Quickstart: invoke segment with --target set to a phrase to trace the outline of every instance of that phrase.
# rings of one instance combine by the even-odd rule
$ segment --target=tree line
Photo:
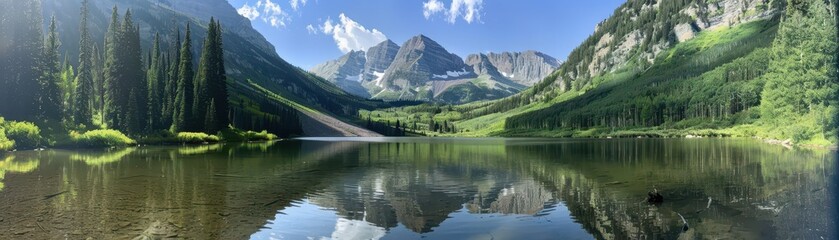
[[[13,120],[32,121],[46,126],[73,129],[111,128],[133,135],[145,135],[163,131],[215,133],[230,126],[232,113],[228,101],[228,86],[223,54],[222,29],[219,20],[210,19],[198,64],[195,70],[190,24],[186,25],[182,42],[180,30],[176,34],[176,49],[163,49],[159,33],[154,35],[152,48],[144,52],[141,46],[139,24],[135,23],[130,9],[120,16],[118,8],[114,6],[102,47],[91,37],[88,20],[90,12],[88,0],[83,0],[81,11],[78,65],[74,68],[66,58],[60,62],[60,43],[55,18],[51,18],[46,37],[43,33],[40,0],[23,0],[2,2],[3,16],[0,21],[0,87],[0,115]]]

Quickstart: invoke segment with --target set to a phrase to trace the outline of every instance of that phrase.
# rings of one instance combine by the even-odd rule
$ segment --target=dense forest
[[[154,35],[152,49],[142,50],[140,39],[140,25],[134,23],[131,10],[126,10],[122,16],[115,5],[103,40],[92,39],[88,25],[89,1],[84,0],[81,9],[77,65],[72,65],[65,54],[62,62],[56,19],[52,18],[44,37],[40,0],[3,1],[0,28],[0,62],[0,103],[0,149],[24,148],[57,145],[109,145],[134,143],[129,137],[154,141],[189,142],[218,141],[220,136],[229,140],[256,136],[267,139],[275,138],[272,133],[252,131],[268,130],[283,135],[299,134],[301,130],[294,110],[280,104],[265,103],[264,98],[248,98],[244,96],[235,96],[238,101],[231,105],[230,82],[225,69],[221,23],[211,18],[207,26],[207,34],[201,47],[200,56],[193,56],[193,41],[189,23],[182,36],[178,31],[173,49],[163,49],[159,34]]]

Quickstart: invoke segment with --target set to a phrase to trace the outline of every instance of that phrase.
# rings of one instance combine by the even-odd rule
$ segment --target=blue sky
[[[400,45],[413,36],[423,34],[435,40],[452,52],[464,57],[471,53],[536,50],[564,60],[572,49],[592,33],[596,24],[607,18],[624,0],[598,0],[586,1],[564,0],[317,0],[227,0],[244,16],[248,17],[256,29],[262,33],[276,48],[279,55],[294,65],[307,69],[325,61],[337,58],[347,51],[365,49],[387,38]]]

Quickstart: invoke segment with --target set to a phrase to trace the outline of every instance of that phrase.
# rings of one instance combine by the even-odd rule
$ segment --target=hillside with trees
[[[468,136],[627,137],[722,136],[756,137],[816,145],[835,143],[837,85],[836,2],[824,0],[740,1],[741,5],[720,1],[687,0],[683,1],[642,1],[630,0],[617,10],[610,18],[599,24],[594,34],[573,51],[559,69],[539,83],[519,94],[500,100],[452,106],[436,104],[359,112],[361,117],[372,116],[372,121],[420,122],[417,131],[433,132],[427,123],[430,119],[451,121],[460,130],[453,135]],[[725,9],[720,6],[741,6],[736,8]]]
[[[44,36],[42,27],[41,2],[33,1],[3,2],[4,17],[0,23],[2,51],[0,69],[2,73],[0,115],[4,123],[0,129],[0,140],[4,149],[25,148],[59,145],[116,145],[134,143],[133,138],[151,142],[219,141],[218,134],[225,140],[241,140],[271,139],[276,137],[266,131],[283,136],[298,135],[302,133],[297,112],[291,107],[256,94],[246,95],[236,88],[235,80],[228,77],[225,64],[222,23],[211,17],[207,23],[205,37],[200,40],[194,40],[189,22],[181,35],[181,29],[176,29],[176,44],[168,48],[163,46],[159,32],[154,34],[151,48],[144,49],[141,44],[140,25],[135,22],[132,10],[128,9],[122,14],[114,5],[104,38],[97,40],[90,33],[90,3],[86,0],[81,5],[76,65],[67,59],[71,57],[65,54],[62,61],[60,34],[55,16],[49,20],[49,28]],[[201,46],[199,56],[193,56],[193,43]],[[190,135],[205,136],[200,139],[185,140]],[[88,142],[87,138],[96,138],[98,142]]]

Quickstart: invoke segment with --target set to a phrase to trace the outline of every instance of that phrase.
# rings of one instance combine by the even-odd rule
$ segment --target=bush
[[[232,129],[225,129],[220,132],[220,135],[223,140],[230,142],[256,141],[269,141],[273,140],[278,139],[277,135],[269,133],[264,130],[260,132],[250,131],[244,131],[237,129],[230,128]]]
[[[15,144],[14,140],[11,140],[6,137],[4,129],[0,128],[0,151],[8,151],[13,149]]]
[[[4,127],[6,132],[6,136],[10,139],[15,140],[15,146],[21,148],[34,148],[39,146],[41,141],[40,130],[35,124],[27,122],[16,122],[12,121],[6,123]]]
[[[17,148],[33,148],[38,147],[41,143],[40,128],[34,124],[29,122],[24,122],[6,121],[1,116],[0,118],[0,137],[0,150],[11,150]]]
[[[269,141],[279,138],[275,135],[268,132],[264,130],[260,132],[249,131],[245,132],[245,138],[249,141]]]
[[[210,135],[205,133],[185,132],[181,132],[177,134],[177,140],[182,143],[194,143],[215,142],[219,142],[220,138],[214,135]]]
[[[95,147],[118,146],[125,146],[137,144],[135,143],[137,142],[116,130],[105,129],[107,130],[94,130],[86,132],[83,134],[79,134],[75,131],[70,133],[71,138],[74,145],[82,147]]]

